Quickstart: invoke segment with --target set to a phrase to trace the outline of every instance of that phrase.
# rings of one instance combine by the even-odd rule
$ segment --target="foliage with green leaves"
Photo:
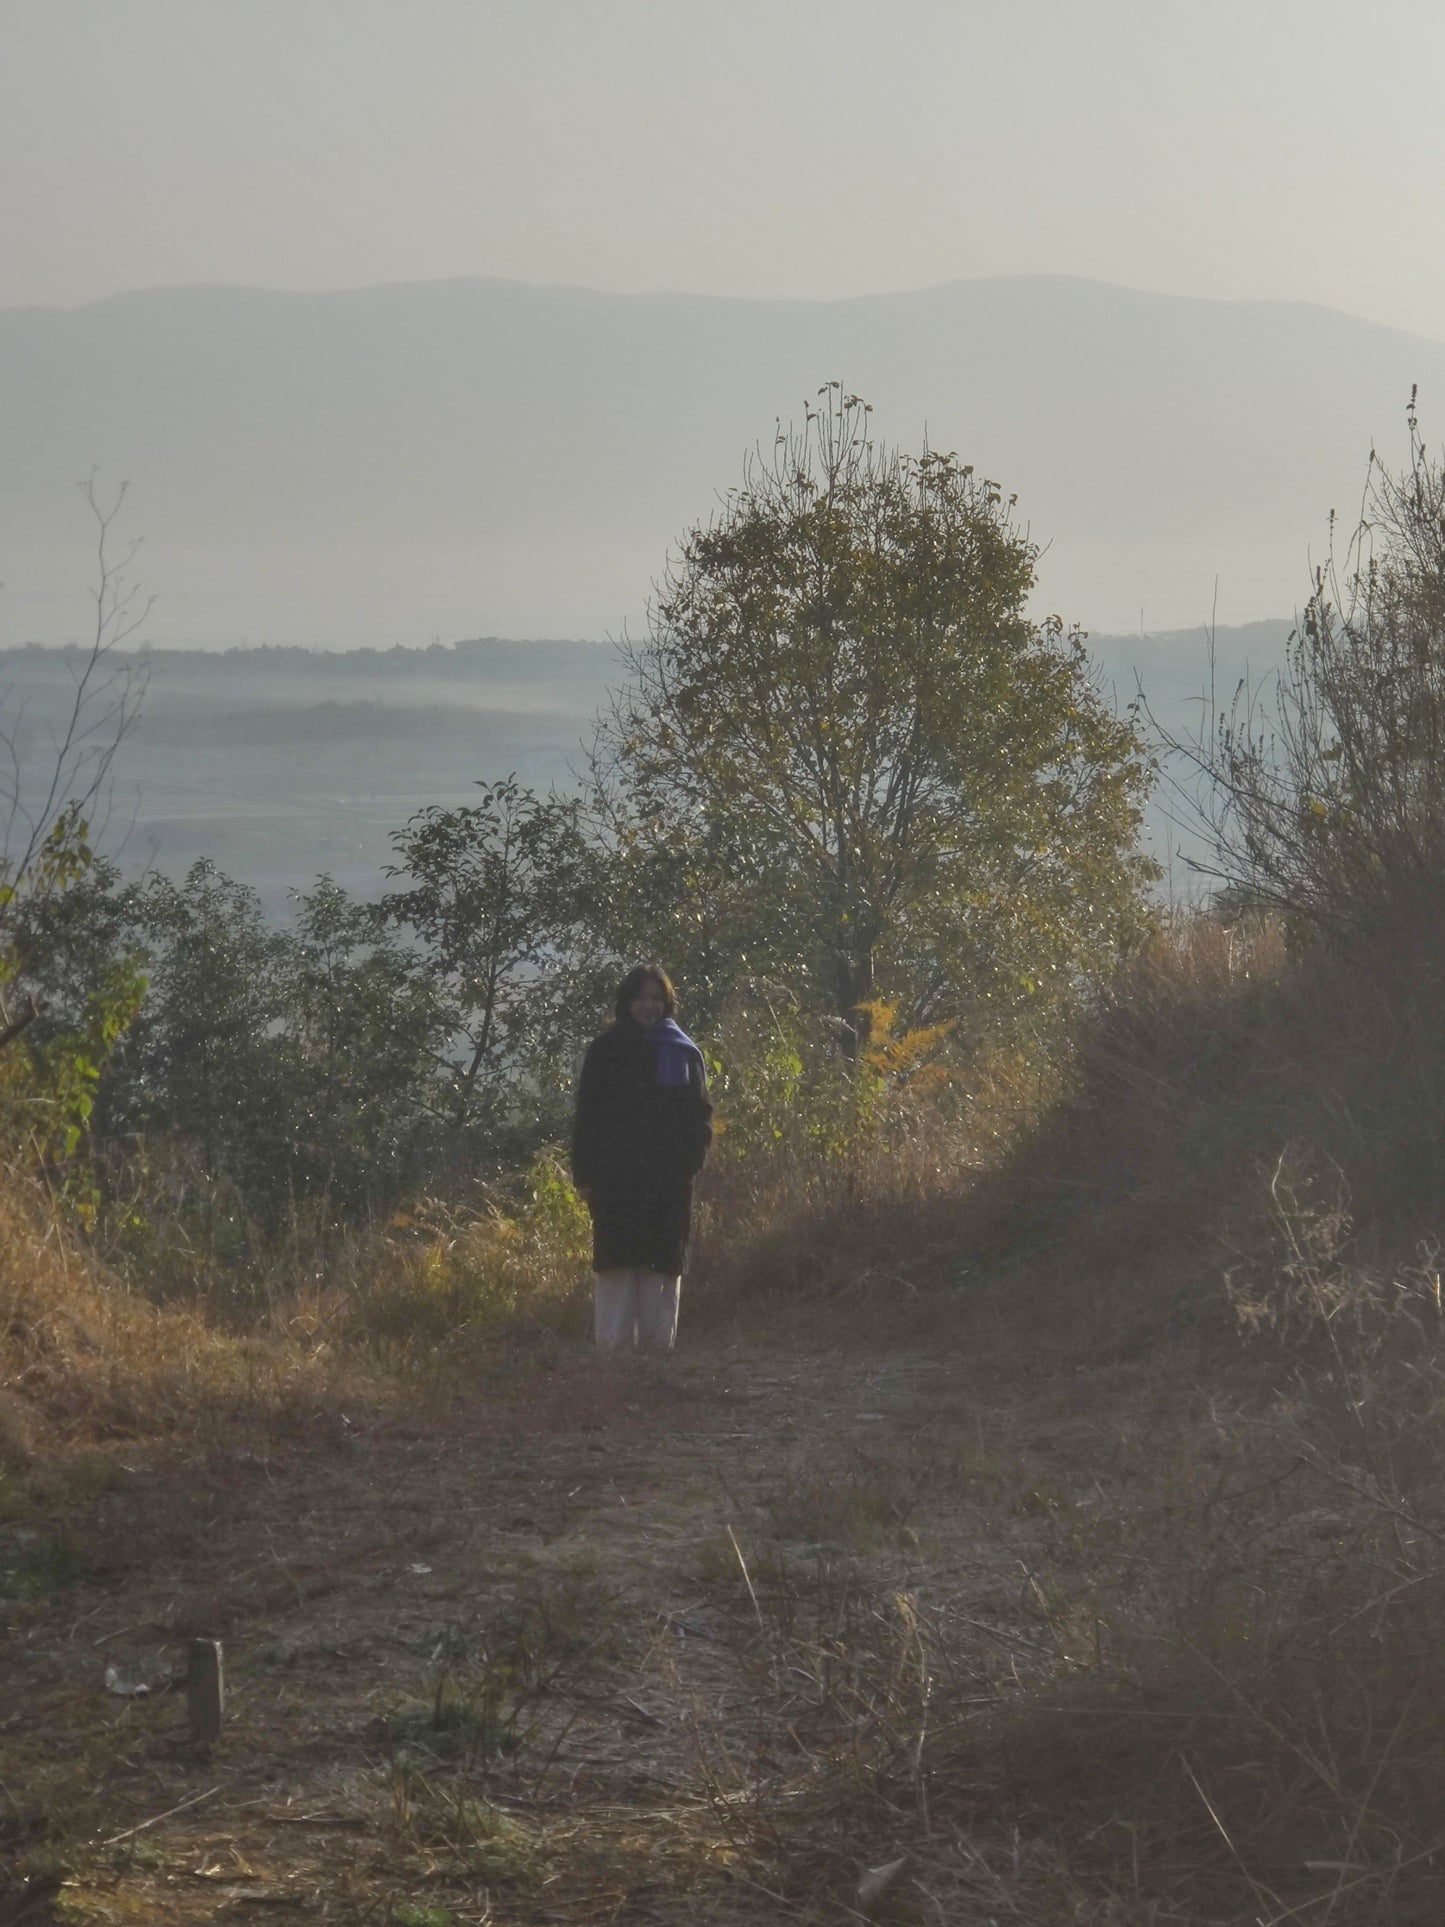
[[[88,825],[76,805],[56,813],[45,841],[30,853],[25,869],[0,889],[7,942],[0,956],[0,1021],[24,1042],[4,1052],[1,1084],[5,1139],[54,1167],[72,1156],[90,1124],[105,1068],[142,1004],[146,985],[141,954],[128,938],[118,873],[91,849]],[[73,1171],[67,1181],[71,1190],[89,1196],[90,1178]]]
[[[351,1215],[385,1203],[428,1170],[444,1137],[451,1013],[422,954],[401,942],[374,907],[351,898],[329,877],[321,877],[311,891],[296,898],[294,924],[284,934],[280,971],[285,1027],[298,1050],[302,1068],[299,1096],[310,1153],[304,1161],[313,1182],[324,1186],[337,1208]]]
[[[656,944],[715,982],[742,971],[811,984],[857,1046],[860,1006],[882,991],[899,999],[913,1023],[968,1017],[986,1024],[1066,994],[1082,973],[1107,962],[1139,926],[1148,867],[1136,849],[1148,764],[1132,719],[1115,717],[1091,681],[1081,639],[1026,614],[1038,550],[997,486],[947,454],[901,455],[872,440],[866,403],[829,383],[818,408],[752,462],[712,523],[689,531],[656,596],[648,638],[629,652],[632,680],[602,724],[594,751],[595,806],[627,881],[612,901],[653,915]]]
[[[172,1132],[191,1143],[207,1178],[225,1175],[259,1196],[275,1192],[294,1137],[295,1096],[303,1071],[301,1052],[283,1030],[282,937],[268,926],[255,891],[228,878],[207,862],[199,862],[180,883],[154,875],[137,895],[134,913],[150,957],[150,992],[127,1044],[124,1086],[117,1090],[111,1125]]]
[[[140,541],[117,548],[116,526],[128,485],[107,491],[95,470],[80,486],[95,529],[91,633],[73,674],[69,697],[49,733],[49,757],[35,757],[28,742],[23,700],[0,690],[0,1027],[5,1053],[0,1068],[0,1126],[10,1150],[22,1143],[46,1165],[71,1158],[89,1127],[106,1064],[139,1007],[145,987],[134,945],[126,941],[117,872],[94,849],[93,818],[105,819],[114,758],[137,717],[146,682],[145,668],[115,655],[142,625],[150,608],[129,575]],[[63,1181],[87,1203],[93,1186],[71,1169]]]
[[[923,1090],[955,1037],[969,1045],[1061,1004],[1138,927],[1145,873],[1135,838],[1148,771],[1133,721],[1113,716],[1091,682],[1081,639],[1027,615],[1037,549],[998,486],[946,454],[900,455],[871,439],[866,403],[829,383],[819,406],[754,460],[712,524],[690,531],[658,592],[647,642],[631,651],[632,680],[600,725],[586,797],[539,796],[512,777],[479,785],[471,805],[425,807],[393,835],[392,887],[378,904],[356,902],[327,877],[297,899],[289,927],[268,925],[256,894],[208,865],[130,885],[93,850],[82,799],[103,793],[111,745],[134,713],[135,687],[107,680],[107,653],[136,621],[124,570],[106,548],[118,504],[89,495],[100,530],[95,649],[53,790],[29,818],[21,867],[0,878],[0,993],[45,999],[22,1052],[0,1069],[25,1099],[25,1130],[51,1164],[85,1170],[99,1209],[150,1238],[146,1200],[166,1196],[185,1246],[192,1227],[245,1258],[308,1218],[316,1229],[360,1221],[484,1161],[530,1170],[530,1211],[548,1248],[583,1236],[577,1198],[553,1164],[527,1162],[564,1127],[576,1058],[623,966],[660,953],[686,981],[688,1021],[719,1045],[721,1112],[739,1157],[789,1134],[824,1161],[874,1138],[896,1093]],[[88,761],[87,718],[99,704],[99,755]]]
[[[388,872],[408,885],[384,898],[378,911],[387,924],[413,931],[427,971],[462,1046],[452,1071],[452,1104],[459,1124],[496,1112],[510,1096],[505,1075],[544,1038],[554,1017],[562,987],[584,947],[583,908],[590,863],[577,800],[539,796],[512,778],[479,786],[479,801],[463,808],[427,807],[392,837],[397,859]]]
[[[419,954],[398,940],[371,906],[355,902],[328,877],[296,901],[294,923],[284,930],[268,926],[256,894],[200,863],[179,883],[155,877],[131,899],[135,927],[145,946],[151,989],[106,1081],[103,1127],[112,1140],[167,1137],[191,1146],[203,1177],[233,1185],[262,1222],[276,1223],[298,1203],[317,1201],[342,1220],[382,1207],[431,1165],[445,1131],[446,1057],[451,1017]]]

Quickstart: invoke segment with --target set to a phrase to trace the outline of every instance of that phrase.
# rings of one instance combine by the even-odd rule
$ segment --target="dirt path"
[[[40,1810],[89,1843],[57,1897],[10,1902],[10,1919],[77,1923],[280,1919],[449,1927],[452,1922],[839,1919],[837,1866],[800,1871],[784,1894],[760,1882],[749,1846],[771,1823],[763,1810],[848,1731],[850,1696],[873,1707],[884,1689],[927,1706],[920,1620],[966,1622],[981,1665],[1016,1666],[1056,1652],[1032,1570],[1053,1465],[1065,1463],[1068,1410],[1020,1456],[1018,1413],[1005,1413],[956,1357],[701,1352],[660,1367],[575,1356],[523,1396],[430,1425],[350,1427],[324,1445],[218,1454],[204,1467],[122,1471],[85,1511],[86,1575],[6,1606],[0,1780],[33,1872],[45,1858],[24,1817]],[[208,1756],[185,1741],[183,1695],[165,1690],[194,1634],[225,1641],[229,1715]]]

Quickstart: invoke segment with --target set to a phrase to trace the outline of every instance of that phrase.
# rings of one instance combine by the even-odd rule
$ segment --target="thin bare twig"
[[[161,1823],[166,1820],[207,1801],[222,1790],[222,1784],[218,1784],[132,1827],[117,1833],[99,1843],[102,1848],[112,1846]]]

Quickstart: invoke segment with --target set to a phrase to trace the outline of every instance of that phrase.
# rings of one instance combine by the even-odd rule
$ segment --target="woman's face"
[[[665,999],[660,985],[653,979],[645,979],[628,1006],[632,1019],[640,1025],[649,1026],[661,1020],[666,1014]]]

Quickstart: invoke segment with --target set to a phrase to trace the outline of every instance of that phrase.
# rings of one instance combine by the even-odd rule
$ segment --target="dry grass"
[[[146,1834],[158,1864],[80,1854],[84,1919],[201,1920],[211,1897],[176,1869],[218,1865],[223,1837],[251,1870],[232,1881],[248,1906],[306,1889],[313,1918],[440,1922],[837,1920],[1335,1927],[1441,1919],[1445,1888],[1445,1348],[1429,1161],[1439,1096],[1420,1040],[1314,961],[1291,965],[1274,928],[1182,923],[1137,960],[1080,1045],[1072,1094],[1041,1118],[1039,1088],[995,1066],[989,1130],[956,1131],[937,1102],[913,1108],[851,1164],[787,1147],[771,1161],[718,1158],[684,1331],[713,1330],[700,1363],[639,1373],[569,1355],[585,1258],[573,1206],[545,1173],[503,1209],[396,1225],[301,1293],[278,1294],[249,1337],[143,1301],[82,1266],[32,1192],[7,1192],[6,1424],[31,1488],[26,1564],[9,1565],[11,1629],[52,1631],[38,1670],[56,1720],[21,1845],[31,1868],[205,1787],[157,1748],[151,1708],[81,1709],[60,1628],[95,1612],[99,1637],[221,1629],[235,1654],[244,1710],[215,1807]],[[198,1409],[317,1409],[328,1388],[371,1384],[378,1399],[345,1445],[296,1435],[293,1472],[216,1455],[152,1499],[111,1487],[104,1443],[144,1430],[194,1438]],[[66,1442],[69,1486],[42,1505],[46,1452]],[[304,1839],[287,1812],[336,1822]],[[751,1329],[743,1353],[718,1344],[727,1327]],[[167,1593],[134,1550],[138,1527]],[[430,1425],[396,1423],[421,1400]]]
[[[1436,1920],[1445,1897],[1445,1663],[1433,1631],[1445,1594],[1445,1514],[1440,1495],[1399,1481],[1404,1444],[1440,1429],[1440,1388],[1348,1458],[1327,1414],[1298,1397],[1226,1416],[1221,1402],[1253,1403],[1259,1388],[1253,1370],[1222,1372],[1212,1392],[1193,1390],[1179,1360],[1122,1370],[1081,1400],[1054,1382],[987,1436],[993,1451],[965,1450],[966,1413],[934,1402],[921,1432],[784,1482],[744,1529],[720,1542],[698,1573],[738,1668],[725,1711],[677,1688],[693,1735],[695,1784],[780,1918],[825,1919],[854,1904],[865,1869],[907,1857],[887,1917],[910,1922],[981,1918],[1021,1921],[1303,1923]],[[948,1520],[967,1520],[965,1567],[954,1567]],[[1002,1383],[997,1352],[971,1384]]]
[[[1291,963],[1276,925],[1181,918],[1133,963],[1080,1042],[1071,1094],[967,1188],[876,1182],[754,1239],[744,1304],[754,1317],[773,1295],[805,1302],[800,1325],[877,1339],[880,1295],[890,1342],[968,1338],[975,1365],[1004,1384],[1065,1386],[1078,1422],[1060,1472],[993,1493],[988,1510],[1032,1518],[1040,1535],[1028,1573],[1034,1626],[1005,1628],[999,1658],[922,1595],[862,1591],[822,1623],[764,1551],[732,1574],[733,1611],[756,1664],[749,1741],[739,1750],[736,1720],[700,1747],[707,1780],[778,1900],[803,1911],[820,1890],[856,1903],[859,1859],[910,1861],[889,1902],[899,1918],[1314,1923],[1437,1920],[1445,1903],[1445,1671],[1430,1633],[1445,1594],[1445,1349],[1440,1286],[1443,1057],[1421,1018],[1371,997],[1357,974],[1318,955]],[[910,1524],[923,1486],[894,1460],[886,1471],[832,1472],[797,1489],[773,1521],[861,1557]],[[1108,1375],[1147,1369],[1158,1409],[1126,1416]],[[816,1702],[804,1681],[832,1682]]]
[[[331,1283],[331,1302],[345,1340],[396,1359],[491,1343],[500,1332],[550,1334],[577,1318],[589,1288],[590,1228],[556,1153],[545,1152],[534,1160],[513,1198],[482,1195],[465,1208],[432,1202],[398,1214],[384,1231],[350,1254],[348,1280]]]
[[[70,1228],[43,1184],[14,1167],[0,1169],[0,1472],[20,1473],[94,1447],[173,1440],[203,1446],[247,1425],[286,1430],[315,1415],[397,1409],[440,1380],[481,1372],[510,1379],[555,1361],[559,1332],[576,1323],[587,1275],[579,1227],[580,1208],[550,1165],[529,1175],[516,1209],[483,1198],[473,1209],[425,1205],[374,1232],[276,1257],[274,1273],[230,1290],[207,1272],[189,1294],[116,1273]]]
[[[826,1303],[832,1334],[868,1343],[884,1321],[895,1339],[957,1324],[953,1290],[971,1271],[979,1191],[1046,1115],[1060,1088],[1057,1068],[1030,1064],[1013,1052],[984,1056],[952,1082],[920,1090],[886,1091],[870,1126],[841,1153],[786,1131],[762,1153],[734,1151],[725,1132],[701,1187],[691,1271],[692,1311],[710,1329],[748,1329],[760,1316],[805,1342],[817,1327],[818,1306]]]
[[[104,1270],[65,1227],[42,1186],[11,1169],[0,1174],[0,1459],[14,1472],[63,1452],[110,1442],[196,1436],[248,1413],[296,1413],[335,1390],[336,1366],[323,1347],[264,1333],[247,1338],[218,1328],[194,1308],[153,1304]]]
[[[87,1551],[108,1508],[147,1549],[8,1607],[12,1628],[38,1650],[1,1777],[30,1816],[23,1863],[34,1872],[69,1856],[76,1919],[211,1919],[207,1868],[249,1903],[305,1894],[315,1919],[405,1918],[408,1906],[459,1922],[848,1919],[868,1868],[907,1859],[876,1917],[899,1921],[1329,1923],[1436,1919],[1444,1672],[1433,1630],[1445,1593],[1445,1513],[1427,1487],[1441,1402],[1425,1377],[1410,1411],[1366,1399],[1366,1422],[1308,1397],[1298,1379],[1269,1392],[1248,1349],[1232,1361],[1194,1345],[1078,1372],[1028,1340],[1040,1309],[1032,1284],[1012,1281],[1009,1320],[975,1324],[968,1351],[790,1355],[775,1345],[645,1373],[576,1361],[500,1430],[489,1407],[426,1432],[378,1430],[238,1476],[237,1458],[168,1484],[147,1521],[109,1492],[78,1512]],[[104,1701],[92,1641],[124,1660],[203,1628],[226,1637],[237,1711],[213,1766],[175,1756],[168,1705]],[[85,1848],[218,1783],[216,1801],[146,1833],[146,1853]],[[156,1534],[191,1484],[205,1537]],[[44,1746],[38,1780],[16,1753]]]

